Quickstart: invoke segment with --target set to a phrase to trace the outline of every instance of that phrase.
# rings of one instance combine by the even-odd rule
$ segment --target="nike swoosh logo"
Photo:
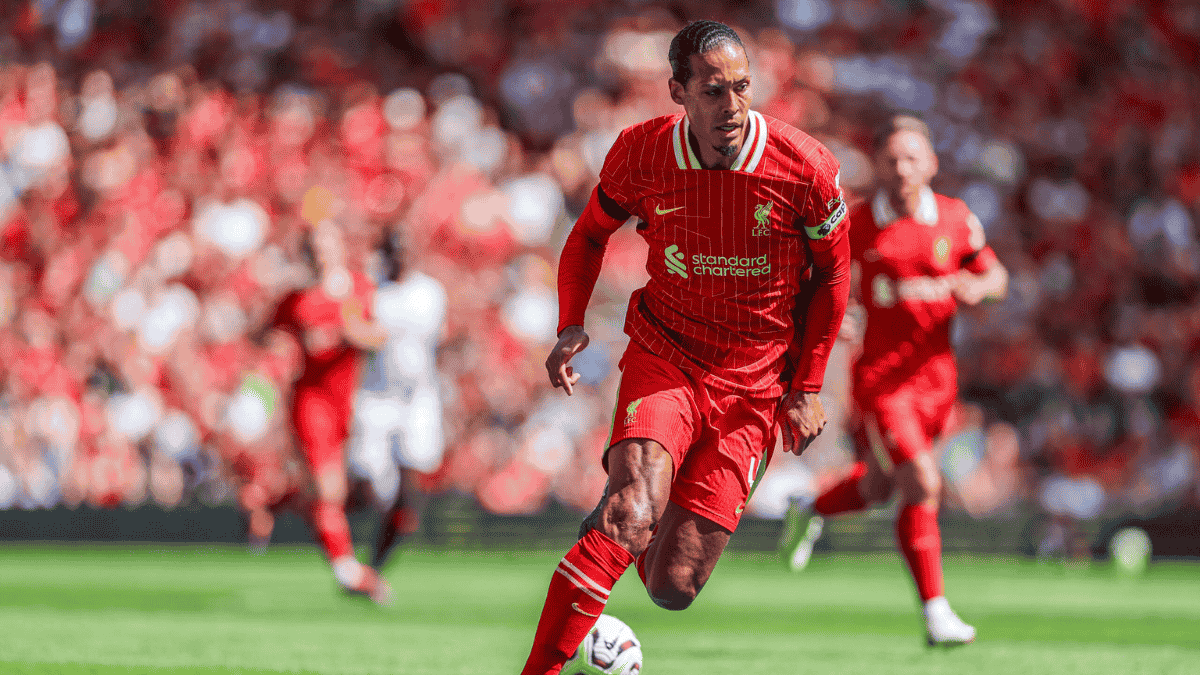
[[[580,608],[577,602],[573,602],[571,606],[576,611],[587,616],[592,617],[598,617],[600,614],[595,614],[589,613]]]
[[[744,509],[744,505],[739,505],[735,510],[735,514],[740,514],[742,513]]]
[[[663,209],[656,205],[655,210],[656,215],[664,215],[684,208],[686,207],[677,207],[669,209]]]

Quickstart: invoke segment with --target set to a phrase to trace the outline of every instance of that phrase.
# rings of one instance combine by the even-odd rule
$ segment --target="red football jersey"
[[[291,333],[299,342],[304,354],[303,372],[296,382],[296,387],[313,386],[327,387],[336,380],[339,392],[355,380],[360,351],[341,337],[342,315],[342,301],[332,298],[318,285],[292,292],[281,302],[272,321],[273,326]],[[361,304],[365,317],[371,304],[373,285],[363,274],[352,273],[351,296]]]
[[[727,390],[767,397],[781,396],[789,370],[798,367],[788,355],[806,308],[798,308],[797,296],[806,290],[801,278],[809,266],[810,249],[826,251],[845,235],[847,209],[838,183],[839,169],[836,159],[821,143],[790,125],[751,111],[745,143],[730,170],[703,170],[688,141],[688,119],[684,113],[656,118],[624,130],[606,157],[600,176],[600,188],[619,205],[641,220],[637,229],[649,245],[648,283],[631,296],[624,332],[642,346],[708,384]],[[821,359],[815,385],[818,390],[825,362]]]
[[[963,201],[939,195],[926,188],[916,217],[898,217],[883,191],[854,209],[850,237],[852,256],[860,265],[860,296],[868,318],[861,352],[854,366],[854,388],[859,397],[881,388],[890,389],[912,376],[922,365],[939,358],[954,359],[950,343],[950,324],[958,306],[951,289],[960,270],[983,273],[996,258],[986,243],[982,225]]]

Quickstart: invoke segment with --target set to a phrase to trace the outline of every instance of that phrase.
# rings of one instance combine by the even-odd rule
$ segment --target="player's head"
[[[883,187],[898,198],[917,191],[928,185],[938,170],[938,160],[932,144],[931,134],[927,125],[918,118],[908,115],[897,115],[890,118],[880,127],[875,137],[875,162],[877,175]]]
[[[680,30],[671,42],[668,57],[672,70],[669,86],[672,100],[685,108],[693,135],[704,151],[711,149],[726,157],[736,156],[745,140],[750,105],[752,101],[749,64],[744,45],[735,31],[727,25],[713,21],[697,21]]]

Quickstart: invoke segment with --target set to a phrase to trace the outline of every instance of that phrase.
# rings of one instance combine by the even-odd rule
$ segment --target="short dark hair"
[[[669,48],[668,58],[672,71],[672,77],[685,87],[692,74],[690,59],[693,55],[707,53],[727,43],[732,43],[745,50],[744,45],[736,32],[726,24],[709,20],[702,20],[688,24],[674,36]]]
[[[873,140],[874,151],[880,151],[890,138],[895,134],[902,131],[913,131],[924,137],[932,148],[933,142],[932,136],[929,126],[922,120],[916,116],[905,114],[897,114],[890,117],[881,125],[877,128]]]

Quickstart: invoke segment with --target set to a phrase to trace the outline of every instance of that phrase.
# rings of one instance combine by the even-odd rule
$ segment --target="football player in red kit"
[[[1000,299],[1006,293],[1008,274],[986,243],[981,223],[962,201],[935,194],[928,185],[939,167],[926,124],[911,116],[896,116],[878,133],[876,159],[880,190],[852,212],[851,250],[860,272],[859,297],[867,316],[861,351],[852,368],[852,390],[858,418],[854,434],[859,457],[849,476],[820,495],[808,513],[796,508],[789,515],[780,550],[792,569],[803,569],[823,526],[822,517],[859,510],[898,494],[900,502],[895,527],[897,543],[908,565],[923,606],[928,644],[969,644],[976,632],[953,612],[944,598],[940,538],[937,520],[942,482],[936,458],[931,453],[933,440],[943,432],[957,396],[957,371],[950,340],[950,324],[959,304],[973,306],[986,299]]]
[[[611,439],[603,460],[609,479],[605,495],[581,528],[580,539],[554,570],[524,675],[557,674],[601,614],[615,581],[634,564],[654,603],[676,611],[688,607],[707,580],[738,523],[751,490],[771,458],[779,424],[786,449],[799,455],[826,424],[819,397],[829,351],[839,329],[849,293],[848,212],[838,185],[838,163],[826,148],[805,133],[750,109],[752,85],[747,55],[738,34],[724,24],[705,20],[685,26],[671,42],[669,92],[684,111],[624,129],[605,159],[598,186],[564,245],[559,264],[560,338],[546,361],[550,382],[570,394],[578,379],[568,362],[589,343],[583,320],[610,235],[634,215],[649,246],[648,283],[631,296],[624,330],[631,340],[621,362],[622,375]]]
[[[290,334],[299,342],[305,362],[294,384],[290,415],[298,443],[314,480],[315,494],[309,506],[309,521],[331,563],[337,582],[349,593],[365,595],[381,605],[391,603],[391,591],[386,581],[372,568],[360,563],[355,557],[345,507],[348,489],[344,450],[352,417],[352,399],[357,386],[362,351],[377,349],[386,340],[386,333],[367,316],[374,287],[363,274],[348,270],[344,236],[337,225],[324,220],[311,228],[309,242],[316,276],[312,286],[289,294],[280,304],[270,326]]]

